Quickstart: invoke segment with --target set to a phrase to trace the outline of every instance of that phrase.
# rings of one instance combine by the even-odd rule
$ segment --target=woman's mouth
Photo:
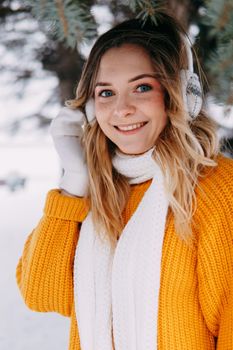
[[[116,129],[120,132],[128,134],[131,134],[136,132],[143,128],[147,123],[148,122],[140,122],[142,123],[138,123],[127,125],[123,125],[115,126]]]

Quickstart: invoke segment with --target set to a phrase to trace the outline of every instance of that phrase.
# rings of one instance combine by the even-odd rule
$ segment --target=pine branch
[[[31,6],[32,12],[48,35],[54,37],[59,41],[63,42],[68,47],[74,48],[81,42],[90,40],[96,37],[97,30],[97,26],[88,6],[87,6],[81,1],[63,0],[36,0],[38,1],[28,0],[27,3]]]
[[[67,39],[68,35],[69,27],[67,19],[65,15],[65,10],[64,5],[62,0],[55,0],[55,4],[57,7],[58,15],[60,19],[61,24],[63,28],[63,32],[66,39]]]
[[[158,10],[160,9],[164,9],[165,5],[166,5],[166,1],[156,0],[130,0],[129,2],[128,0],[128,5],[131,10],[136,16],[137,18],[141,18],[144,22],[145,21],[149,18],[153,21],[155,25],[157,24],[158,14]]]
[[[233,46],[232,42],[233,34],[233,0],[204,0],[206,5],[202,5],[205,11],[202,22],[205,26],[208,37],[207,42],[214,42],[215,50],[209,54],[210,47],[205,47],[205,56],[208,60],[206,64],[207,72],[213,87],[212,92],[220,102],[231,103],[233,94]],[[69,47],[74,48],[79,44],[85,40],[90,40],[96,38],[97,34],[96,24],[91,12],[92,1],[70,0],[25,0],[31,7],[33,13],[45,31]],[[119,18],[126,17],[128,13],[133,16],[140,17],[144,22],[149,16],[156,25],[158,19],[160,9],[171,8],[171,0],[130,0],[126,1],[120,0],[116,2],[116,12],[114,12],[115,19],[120,14]],[[102,5],[109,5],[109,0],[100,1]],[[173,8],[177,8],[178,1],[174,0],[173,4]],[[192,8],[191,4],[194,4],[194,0],[186,0],[190,2],[190,8]]]
[[[206,64],[213,81],[213,87],[212,92],[220,103],[233,105],[233,31],[233,4],[232,0],[218,1],[220,0],[214,0],[210,1],[207,1],[206,14],[202,22],[209,27],[209,36],[215,38],[216,42],[216,50],[210,54],[210,57]]]

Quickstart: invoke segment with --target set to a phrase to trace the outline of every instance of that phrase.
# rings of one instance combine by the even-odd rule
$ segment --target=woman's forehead
[[[138,71],[138,75],[143,72],[152,73],[154,70],[153,66],[152,61],[147,51],[142,47],[138,45],[132,44],[125,44],[119,47],[114,47],[105,52],[101,59],[97,75],[97,80],[103,78],[108,78],[117,74],[126,74],[131,72],[136,74]]]

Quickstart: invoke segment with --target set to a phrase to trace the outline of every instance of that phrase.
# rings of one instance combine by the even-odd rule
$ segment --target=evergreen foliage
[[[228,105],[233,105],[233,0],[227,0],[221,1],[217,0],[214,0],[206,2],[206,13],[203,19],[204,23],[209,26],[209,37],[215,38],[216,44],[216,49],[210,53],[210,57],[207,61],[207,66],[210,72],[211,77],[216,81],[213,85],[214,94],[217,99],[221,101],[223,95],[224,97],[223,103],[224,102]]]
[[[141,18],[144,22],[149,16],[155,24],[157,23],[156,10],[159,4],[160,4],[159,1],[153,0],[132,0],[127,2],[129,7],[136,16],[137,17]]]
[[[97,35],[97,27],[93,16],[91,10],[94,4],[106,5],[111,9],[116,22],[121,18],[136,16],[145,20],[149,15],[156,22],[156,11],[157,7],[165,7],[171,5],[173,9],[182,4],[176,0],[143,0],[113,1],[103,0],[99,1],[63,0],[28,0],[27,2],[31,8],[33,13],[39,20],[44,25],[44,29],[48,30],[55,35],[57,41],[61,41],[72,48],[79,47],[79,45],[84,39],[94,39]],[[211,94],[215,96],[218,102],[228,105],[233,105],[233,4],[233,0],[188,0],[184,2],[190,6],[188,8],[198,10],[190,16],[192,23],[198,26],[200,30],[199,36],[203,39],[196,42],[203,46],[197,49],[203,53],[202,61],[211,87]]]
[[[40,0],[27,0],[27,5],[31,6],[32,13],[40,22],[43,30],[45,30],[48,34],[56,37],[58,41],[65,43],[68,47],[75,48],[77,44],[81,43],[84,40],[89,40],[97,35],[97,27],[94,18],[91,14],[90,7],[85,4],[85,2],[77,0],[46,0],[48,1]]]

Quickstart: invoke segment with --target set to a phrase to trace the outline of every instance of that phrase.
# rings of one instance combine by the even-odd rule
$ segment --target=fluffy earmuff
[[[182,69],[180,73],[181,84],[182,88],[183,99],[186,110],[191,118],[193,119],[197,117],[201,109],[202,105],[202,90],[200,82],[198,75],[193,72],[193,58],[190,43],[187,37],[183,38],[185,45],[188,61],[188,69]]]
[[[94,99],[92,98],[90,98],[87,102],[85,106],[85,112],[88,122],[90,123],[95,120],[95,112]]]

